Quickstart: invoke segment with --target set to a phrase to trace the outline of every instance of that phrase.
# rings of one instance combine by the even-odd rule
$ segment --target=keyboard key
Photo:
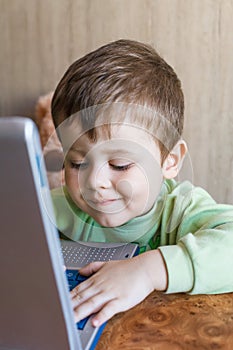
[[[89,318],[89,317],[86,318],[80,321],[76,324],[77,328],[77,329],[82,330],[83,330]]]
[[[86,280],[87,278],[88,277],[78,274],[76,278],[79,283],[80,283]]]
[[[73,290],[79,283],[77,282],[79,281],[68,281],[68,283],[69,291]]]
[[[78,273],[79,275],[78,270],[66,270],[66,274],[67,278],[69,281],[72,280],[76,280]]]
[[[78,272],[78,270],[66,270],[65,272],[68,282],[69,291],[70,291],[76,287],[76,286],[88,278],[85,276],[80,275]],[[76,326],[78,330],[83,330],[89,318],[89,317],[86,318],[76,323]]]

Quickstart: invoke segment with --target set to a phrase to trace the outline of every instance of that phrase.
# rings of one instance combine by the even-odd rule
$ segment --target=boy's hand
[[[162,290],[166,290],[167,278],[166,269],[161,254],[157,249],[143,254],[128,260],[104,262],[95,262],[90,264],[79,270],[82,275],[88,276],[94,274],[90,278],[83,282],[73,290],[71,292],[72,303],[75,313],[75,321],[77,322],[93,313],[97,313],[93,319],[93,326],[99,326],[109,319],[118,312],[126,311],[142,301],[148,295],[155,289]]]

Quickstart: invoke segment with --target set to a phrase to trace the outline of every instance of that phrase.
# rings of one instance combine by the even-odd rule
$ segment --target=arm
[[[232,272],[233,268],[233,223],[228,222],[224,224],[218,225],[212,228],[204,228],[200,229],[194,234],[190,232],[180,239],[176,245],[160,247],[161,252],[164,258],[168,272],[168,293],[185,292],[192,294],[211,294],[233,292],[233,276]]]
[[[93,326],[99,326],[110,318],[115,314],[126,310],[134,306],[139,303],[154,290],[165,291],[167,286],[167,273],[163,258],[159,250],[154,250],[142,254],[129,260],[121,261],[113,261],[105,263],[101,262],[94,262],[81,269],[80,273],[84,275],[94,275],[77,287],[71,293],[76,322],[93,313],[97,313],[93,319]]]
[[[187,182],[179,185],[172,189],[167,197],[163,213],[160,250],[166,263],[168,274],[168,293],[187,292],[191,294],[216,293],[224,293],[233,291],[233,276],[232,272],[233,266],[233,206],[216,203],[207,192],[200,188],[192,186]]]

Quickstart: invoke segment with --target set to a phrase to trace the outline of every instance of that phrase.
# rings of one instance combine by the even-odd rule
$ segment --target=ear
[[[163,164],[162,169],[163,177],[167,179],[171,179],[176,177],[178,174],[182,166],[187,150],[187,146],[184,140],[179,140],[172,150],[168,155]]]

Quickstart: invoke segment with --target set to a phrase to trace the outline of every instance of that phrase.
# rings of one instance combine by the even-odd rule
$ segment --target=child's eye
[[[72,162],[70,162],[70,167],[73,169],[80,170],[85,169],[88,165],[87,163],[83,162],[78,163]]]
[[[132,165],[132,163],[128,163],[130,164],[121,165],[117,165],[111,164],[110,165],[114,170],[119,171],[125,171],[129,169]]]

